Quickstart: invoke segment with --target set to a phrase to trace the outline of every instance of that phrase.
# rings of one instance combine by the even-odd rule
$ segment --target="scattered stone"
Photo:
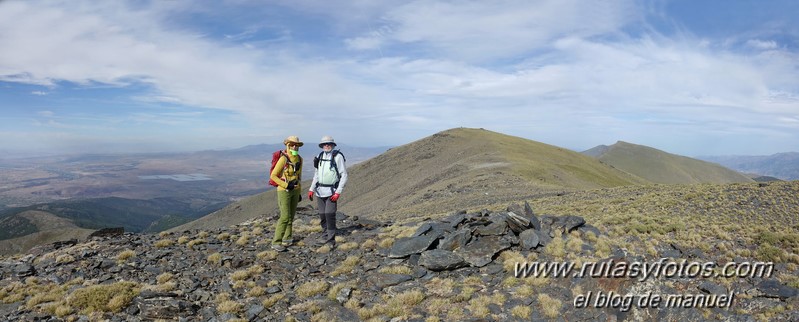
[[[265,310],[264,306],[258,305],[254,305],[247,309],[246,316],[249,321],[254,321],[258,319]]]
[[[770,279],[761,282],[757,285],[757,289],[763,293],[765,297],[785,299],[799,295],[799,290],[795,288],[785,285],[781,284],[778,280]]]
[[[541,224],[539,218],[535,214],[527,201],[525,201],[524,211],[525,217],[526,215],[529,220],[532,227],[532,228],[540,231],[541,229]]]
[[[113,228],[105,228],[92,232],[88,237],[89,240],[96,237],[98,238],[105,237],[116,237],[120,236],[125,233],[124,232],[124,227],[117,227]]]
[[[519,215],[511,211],[507,215],[507,224],[510,229],[516,234],[518,234],[532,226],[531,225],[530,220]]]
[[[51,244],[53,248],[58,249],[65,247],[68,247],[76,245],[78,242],[78,240],[76,239],[69,239],[71,240],[63,241],[57,241]]]
[[[525,250],[530,250],[538,246],[540,242],[539,233],[534,229],[529,229],[524,231],[519,234],[520,246]]]
[[[348,301],[351,295],[352,291],[352,289],[348,287],[345,287],[340,290],[336,295],[336,299],[339,303],[343,304]]]
[[[578,227],[578,231],[584,236],[589,232],[593,234],[594,236],[598,237],[602,234],[601,233],[599,229],[593,226],[588,224],[581,225],[583,226]]]
[[[138,308],[144,318],[153,319],[175,319],[182,316],[193,316],[199,307],[186,301],[172,298],[153,298],[141,300]]]
[[[413,276],[402,274],[377,274],[374,278],[374,285],[381,289],[387,287],[396,285],[411,280]]]
[[[20,278],[23,278],[36,275],[37,272],[33,265],[26,264],[19,264],[15,269],[15,275]]]
[[[718,284],[709,281],[705,281],[698,286],[699,289],[707,293],[712,294],[716,294],[721,295],[726,294],[728,293],[726,288]]]
[[[569,215],[560,217],[552,224],[551,229],[559,229],[564,234],[568,234],[573,230],[585,224],[586,222],[584,218],[578,216]]]
[[[429,250],[422,253],[419,261],[419,265],[427,268],[433,271],[451,270],[466,266],[467,264],[462,257],[457,254],[447,250],[434,249],[436,250]]]

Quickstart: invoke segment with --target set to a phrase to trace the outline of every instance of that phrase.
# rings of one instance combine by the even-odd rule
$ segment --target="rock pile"
[[[479,213],[468,213],[461,211],[437,221],[424,222],[412,236],[397,240],[387,254],[391,258],[400,258],[413,257],[412,261],[432,271],[451,270],[467,266],[482,267],[492,262],[496,255],[504,250],[514,248],[526,251],[540,249],[557,236],[566,236],[571,232],[578,229],[582,232],[591,232],[598,236],[600,230],[587,224],[584,219],[578,216],[537,216],[526,201],[523,207],[516,205],[509,206],[506,212],[491,213],[486,210]]]

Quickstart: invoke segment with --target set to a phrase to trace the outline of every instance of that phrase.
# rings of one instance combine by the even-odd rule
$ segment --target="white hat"
[[[336,144],[331,136],[323,136],[319,144],[319,147],[322,148],[324,144],[329,143],[334,145],[332,146],[336,146]]]

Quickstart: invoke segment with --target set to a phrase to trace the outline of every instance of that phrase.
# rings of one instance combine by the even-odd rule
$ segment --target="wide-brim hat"
[[[331,144],[334,146],[336,146],[337,145],[334,140],[331,136],[323,136],[318,146],[321,148],[322,148],[324,144]]]
[[[301,142],[297,136],[289,136],[283,141],[284,145],[288,145],[289,143],[293,143],[297,145],[299,147],[303,146],[304,144],[305,143]]]

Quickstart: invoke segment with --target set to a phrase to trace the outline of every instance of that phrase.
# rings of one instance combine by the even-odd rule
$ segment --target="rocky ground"
[[[490,320],[623,321],[656,320],[689,321],[717,320],[738,321],[776,320],[799,321],[799,298],[797,289],[775,276],[797,276],[795,263],[774,263],[772,277],[699,278],[683,277],[578,277],[571,273],[564,277],[517,277],[521,263],[546,262],[605,263],[607,267],[623,267],[610,273],[625,275],[632,270],[632,262],[655,263],[661,258],[702,262],[714,260],[712,252],[663,242],[645,254],[630,253],[625,245],[612,242],[605,227],[595,228],[581,216],[566,214],[535,214],[529,205],[511,205],[500,211],[458,212],[442,218],[392,222],[379,222],[338,214],[340,233],[335,248],[314,243],[321,230],[313,209],[301,208],[294,224],[296,243],[283,253],[270,249],[275,214],[224,229],[151,235],[109,232],[84,241],[63,242],[37,248],[25,255],[0,260],[0,314],[8,321],[139,321],[162,320],[201,321],[348,321],[361,320],[392,321],[409,320],[426,321],[479,319]],[[693,295],[719,301],[725,296],[734,296],[728,308],[644,308],[640,298],[671,295]],[[574,302],[585,297],[585,306]],[[755,259],[737,258],[741,263]]]

